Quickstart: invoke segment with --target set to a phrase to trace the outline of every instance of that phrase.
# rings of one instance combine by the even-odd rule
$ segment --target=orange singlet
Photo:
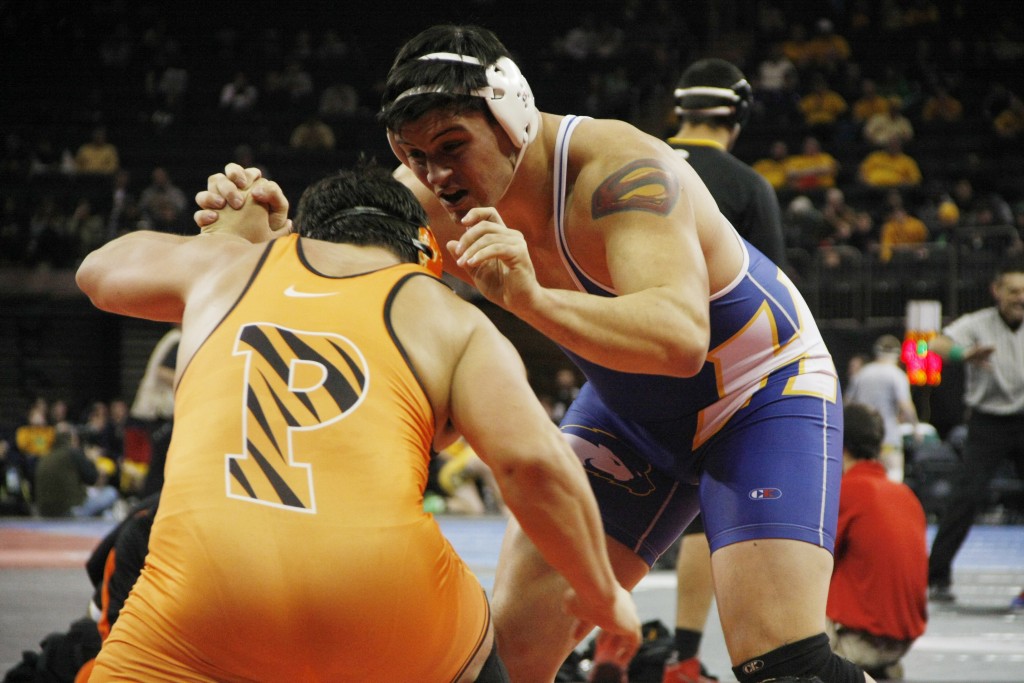
[[[411,263],[343,279],[320,276],[305,263],[297,236],[272,242],[244,293],[188,364],[177,389],[174,434],[167,460],[165,483],[144,569],[99,656],[91,681],[278,681],[441,682],[455,679],[483,642],[490,618],[484,590],[421,506],[434,427],[431,407],[388,324],[391,297],[406,279],[427,272]]]

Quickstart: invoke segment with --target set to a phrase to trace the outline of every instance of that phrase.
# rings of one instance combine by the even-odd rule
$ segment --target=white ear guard
[[[506,131],[517,148],[522,148],[536,137],[538,130],[537,120],[538,114],[530,87],[517,66],[511,59],[503,56],[487,67],[486,73],[489,89],[480,89],[475,93],[485,98],[493,115]]]
[[[504,56],[485,68],[487,87],[475,89],[467,94],[484,98],[492,114],[509,136],[516,148],[521,149],[536,138],[539,128],[539,115],[531,89],[518,67],[510,58]],[[477,57],[446,52],[426,54],[417,59],[424,61],[453,61],[477,65],[482,65]],[[418,94],[449,92],[441,86],[419,86],[401,93],[395,100]],[[395,153],[401,160],[403,155]]]

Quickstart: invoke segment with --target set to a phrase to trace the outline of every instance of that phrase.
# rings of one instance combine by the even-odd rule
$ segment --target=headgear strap
[[[441,277],[443,270],[443,258],[437,242],[431,230],[415,221],[385,211],[377,207],[360,205],[343,209],[334,214],[325,222],[339,220],[353,216],[370,215],[399,220],[417,228],[417,238],[410,240],[419,253],[418,263],[437,277]]]

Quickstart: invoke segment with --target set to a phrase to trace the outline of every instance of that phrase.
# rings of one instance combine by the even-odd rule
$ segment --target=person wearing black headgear
[[[682,155],[704,182],[724,215],[744,238],[780,266],[786,268],[781,212],[774,190],[761,175],[732,155],[730,151],[748,119],[752,95],[750,85],[737,67],[723,59],[707,58],[693,63],[682,75],[675,93],[675,111],[680,121],[680,129],[667,142]],[[675,652],[666,664],[663,682],[668,683],[703,683],[716,680],[704,670],[697,656],[713,595],[709,547],[702,519],[700,514],[683,533],[676,564],[677,580],[677,609],[675,633]]]
[[[682,155],[696,171],[710,191],[722,212],[742,236],[774,262],[785,269],[786,263],[781,214],[775,192],[763,177],[730,153],[742,129],[748,123],[752,98],[751,86],[737,67],[722,59],[708,58],[697,61],[685,70],[675,91],[675,111],[680,121],[680,129],[666,141]]]
[[[925,630],[927,621],[927,565],[926,518],[922,505],[911,489],[904,484],[891,481],[880,458],[886,429],[881,413],[866,403],[847,402],[844,408],[843,468],[834,567],[827,604],[827,631],[833,651],[862,667],[873,677],[886,680],[903,678],[900,660]]]

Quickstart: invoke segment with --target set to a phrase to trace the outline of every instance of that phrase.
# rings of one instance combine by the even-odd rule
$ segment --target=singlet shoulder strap
[[[554,225],[559,254],[561,259],[578,290],[598,294],[613,295],[614,291],[591,279],[571,255],[565,235],[565,207],[568,182],[569,145],[572,134],[578,124],[590,118],[572,115],[567,115],[562,119],[557,133],[554,154],[554,170],[553,195]]]

